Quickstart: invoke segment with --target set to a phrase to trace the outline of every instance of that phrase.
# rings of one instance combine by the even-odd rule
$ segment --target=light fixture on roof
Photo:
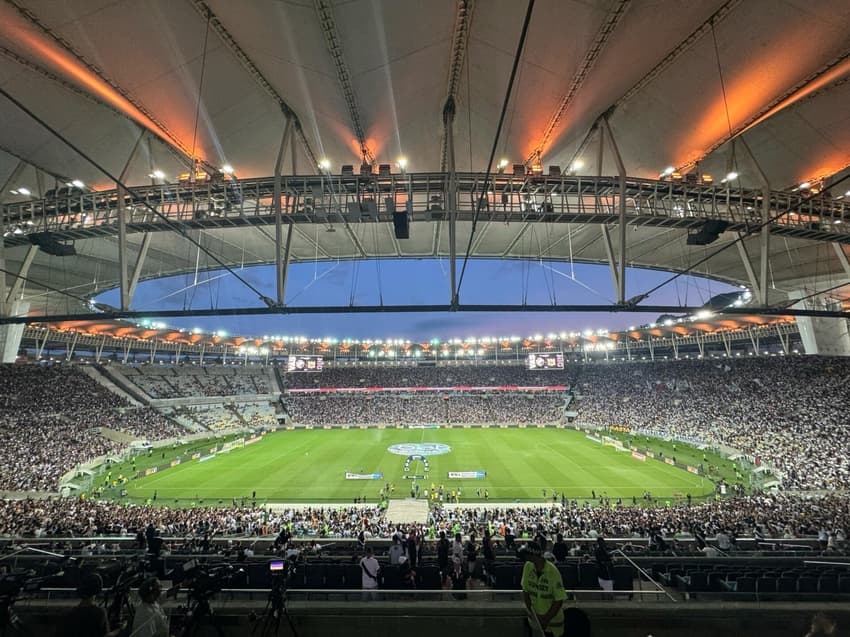
[[[75,180],[72,180],[70,185],[80,189],[84,188],[85,186],[84,182],[78,179],[73,179]]]
[[[165,173],[161,170],[157,169],[148,175],[148,176],[153,179],[164,179],[165,177]]]
[[[402,156],[398,158],[397,163],[398,168],[403,171],[406,169],[408,162],[407,158],[403,156]]]
[[[28,188],[24,187],[20,187],[15,190],[12,190],[11,193],[13,194],[25,196],[29,196],[32,194],[30,190]]]
[[[571,168],[572,172],[576,172],[584,167],[584,163],[581,159],[577,159],[572,163]]]
[[[330,159],[324,158],[319,161],[319,166],[322,170],[327,171],[330,169],[331,165]]]
[[[226,175],[231,175],[235,172],[231,164],[226,164],[221,167],[220,172]]]
[[[726,176],[724,180],[724,181],[729,182],[727,181],[732,181],[738,178],[739,174],[735,171],[730,171]]]
[[[675,172],[675,168],[672,166],[668,166],[662,171],[661,175],[662,177],[666,177],[671,175]]]
[[[812,184],[808,181],[805,181],[801,183],[798,188],[801,189],[806,189],[810,187],[811,185]]]
[[[498,166],[498,170],[503,171],[509,164],[509,160],[504,158],[499,161]]]

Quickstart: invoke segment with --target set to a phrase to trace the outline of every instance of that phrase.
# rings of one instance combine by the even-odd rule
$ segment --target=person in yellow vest
[[[557,568],[550,562],[543,558],[541,547],[534,542],[530,542],[524,547],[525,555],[528,560],[524,565],[521,583],[524,603],[529,614],[534,616],[547,637],[561,637],[564,632],[564,616],[562,607],[566,596],[561,575]],[[536,621],[530,616],[531,622]]]

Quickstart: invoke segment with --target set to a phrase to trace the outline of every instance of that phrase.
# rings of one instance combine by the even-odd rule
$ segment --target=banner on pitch
[[[448,472],[448,479],[481,479],[486,478],[486,471],[460,471],[458,472]]]
[[[383,478],[383,473],[373,473],[365,474],[345,472],[345,480],[379,480]]]

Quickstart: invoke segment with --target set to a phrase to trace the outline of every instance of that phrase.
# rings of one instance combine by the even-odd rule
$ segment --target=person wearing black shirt
[[[474,572],[478,549],[475,541],[476,537],[474,533],[471,533],[465,548],[467,557],[467,569],[468,573]]]
[[[416,569],[418,565],[418,545],[416,533],[412,530],[408,537],[406,545],[407,558],[411,569]]]
[[[79,604],[69,612],[58,632],[59,637],[106,637],[109,633],[109,627],[107,615],[105,609],[95,603],[95,599],[102,590],[102,580],[100,576],[94,573],[89,573],[82,578],[78,587],[78,593],[81,598]]]
[[[437,544],[437,560],[439,569],[444,576],[448,574],[449,560],[450,544],[446,536],[445,531],[440,531],[440,538]]]
[[[566,544],[563,539],[563,535],[559,532],[556,536],[556,541],[553,545],[552,552],[557,562],[563,562],[567,558],[569,550]]]
[[[597,537],[597,544],[594,552],[595,560],[597,565],[599,582],[601,587],[606,590],[611,590],[613,583],[613,561],[605,543],[604,537]]]

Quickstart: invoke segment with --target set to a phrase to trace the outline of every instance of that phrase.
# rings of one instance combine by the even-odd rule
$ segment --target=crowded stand
[[[122,446],[100,434],[101,427],[125,433],[139,439],[156,440],[178,436],[186,431],[151,408],[131,408],[120,396],[111,392],[74,367],[4,366],[0,370],[0,439],[4,461],[0,467],[0,489],[16,491],[33,490],[56,490],[58,478],[75,466],[94,457],[115,452]]]
[[[242,395],[267,394],[277,391],[267,368],[245,368],[234,366],[164,366],[146,365],[138,366],[125,365],[112,368],[153,399],[165,399],[189,397],[235,396]]]
[[[848,425],[847,406],[850,402],[850,360],[842,358],[793,357],[772,357],[729,361],[706,360],[643,364],[588,365],[578,368],[576,389],[579,422],[605,427],[615,425],[658,437],[671,437],[711,446],[724,445],[734,448],[778,470],[784,489],[844,489],[850,485],[850,439],[847,435]]]
[[[389,539],[397,532],[413,530],[424,537],[433,539],[441,533],[483,536],[487,530],[499,541],[525,540],[541,535],[552,540],[557,533],[566,538],[614,537],[634,540],[636,545],[671,545],[678,540],[715,540],[727,548],[739,538],[791,543],[795,540],[816,538],[827,549],[842,550],[850,523],[850,499],[841,496],[805,497],[761,494],[691,505],[639,507],[614,507],[596,503],[571,501],[550,506],[466,507],[432,506],[427,523],[404,529],[389,522],[383,509],[376,505],[272,509],[250,506],[176,508],[74,499],[10,500],[0,502],[0,528],[5,536],[66,537],[86,537],[104,535],[132,535],[151,524],[164,537],[182,538],[197,535],[254,536],[275,535],[286,529],[296,538],[329,538]]]
[[[390,366],[349,366],[325,367],[321,373],[290,373],[285,375],[285,383],[289,389],[361,387],[494,387],[507,386],[534,387],[560,385],[568,387],[570,371],[560,370],[534,371],[517,364],[497,365],[461,365],[432,367]]]
[[[289,415],[294,422],[313,425],[382,423],[389,424],[434,423],[548,423],[561,421],[565,402],[564,392],[465,392],[461,393],[419,392],[404,395],[372,393],[367,395],[338,393],[317,395],[303,394],[288,394],[285,404]]]

